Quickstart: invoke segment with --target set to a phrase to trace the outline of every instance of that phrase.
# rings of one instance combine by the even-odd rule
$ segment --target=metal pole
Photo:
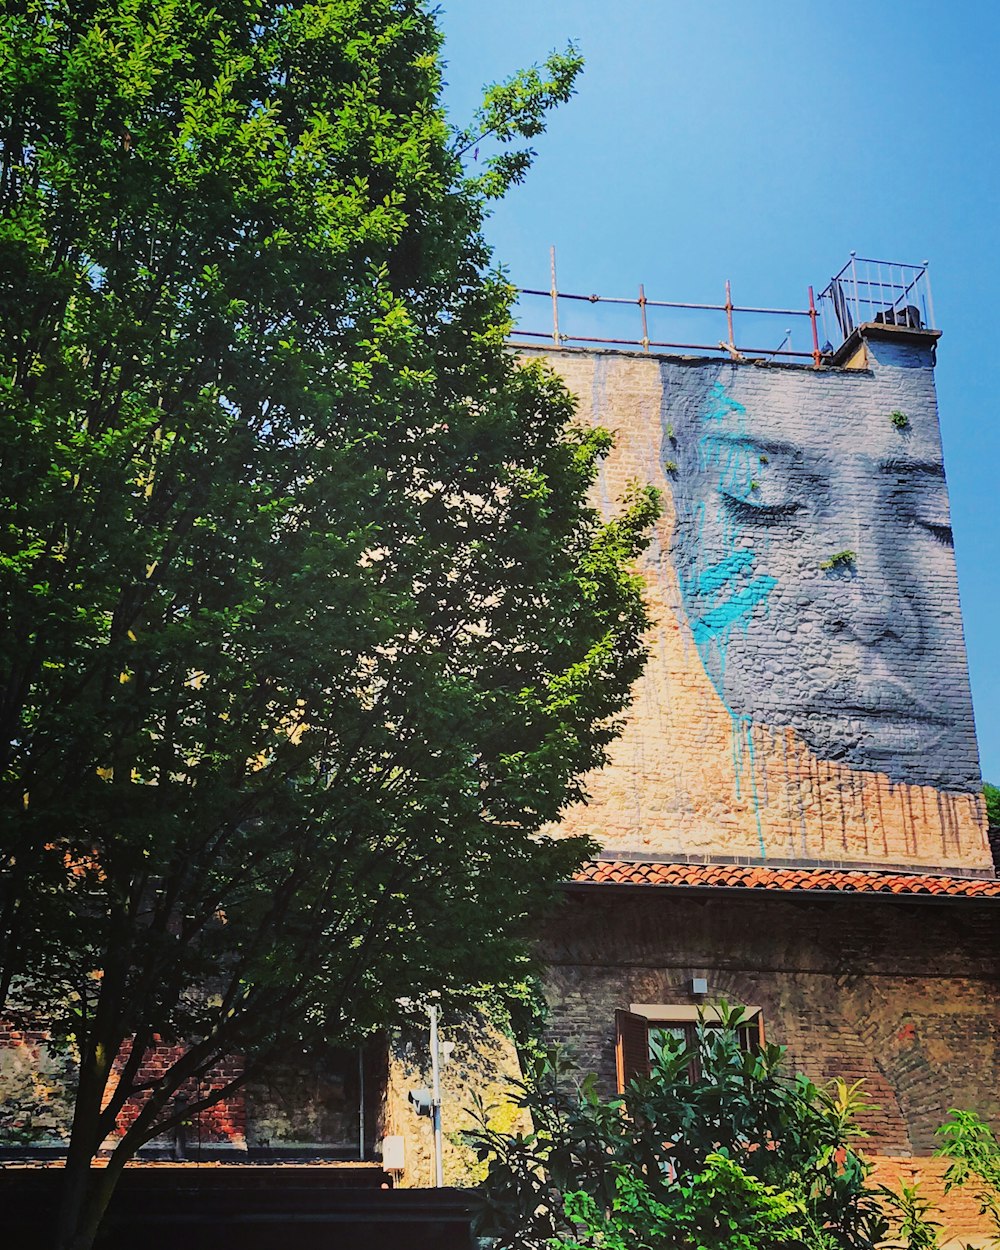
[[[812,331],[813,351],[813,364],[814,368],[819,368],[821,363],[821,357],[819,345],[817,322],[817,312],[815,304],[813,287],[811,284],[808,288],[809,309],[809,313]]]
[[[640,283],[639,290],[639,304],[641,313],[642,329],[642,345],[644,353],[649,351],[649,342],[647,322],[646,303],[646,299],[644,291],[644,285]]]
[[[926,312],[928,319],[929,328],[936,329],[931,288],[931,283],[929,273],[929,262],[925,260],[923,263],[923,274],[925,282],[927,305]]]
[[[728,346],[731,356],[736,360],[737,354],[734,342],[733,313],[733,308],[731,296],[731,288],[730,281],[726,279],[726,300],[725,307],[727,316],[728,334]]]
[[[854,294],[855,315],[854,320],[854,329],[861,323],[861,317],[856,268],[856,254],[853,250],[850,254],[851,260],[850,260],[852,275]]]
[[[366,1148],[365,1135],[365,1085],[364,1062],[364,1048],[359,1045],[358,1050],[359,1103],[359,1160],[364,1161]]]
[[[441,1114],[441,1098],[438,1030],[438,1009],[436,1004],[429,1004],[428,1011],[430,1026],[430,1046],[432,1069],[432,1119],[434,1150],[435,1187],[443,1187],[443,1144]]]
[[[556,346],[560,346],[560,337],[558,317],[558,294],[556,272],[556,265],[555,248],[553,244],[550,248],[551,295],[553,316],[553,341]]]

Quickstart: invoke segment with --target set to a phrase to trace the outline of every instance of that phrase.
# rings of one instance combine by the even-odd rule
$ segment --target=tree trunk
[[[66,1167],[66,1181],[60,1206],[55,1246],[57,1250],[91,1250],[124,1166],[133,1153],[117,1149],[105,1168],[93,1168],[89,1159],[71,1170],[69,1158]]]
[[[86,1240],[78,1240],[84,1221],[84,1213],[89,1206],[92,1187],[92,1164],[100,1143],[97,1139],[100,1112],[107,1073],[101,1074],[101,1056],[91,1053],[81,1062],[71,1135],[64,1170],[64,1178],[57,1219],[56,1247],[60,1250],[87,1250],[92,1243],[100,1220],[100,1215]]]
[[[57,1219],[56,1247],[61,1250],[90,1250],[114,1184],[108,1187],[104,1173],[111,1169],[92,1170],[92,1163],[101,1143],[101,1112],[114,1059],[118,1052],[119,1044],[112,1025],[116,1022],[119,997],[116,991],[119,966],[113,966],[105,971],[95,1017],[81,1054],[71,1134],[64,1170],[64,1181]],[[94,1193],[106,1191],[96,1215],[91,1213]],[[120,1173],[124,1158],[114,1174]]]

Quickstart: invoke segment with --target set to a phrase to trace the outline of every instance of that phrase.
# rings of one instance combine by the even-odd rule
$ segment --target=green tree
[[[354,1039],[390,1017],[396,996],[506,978],[522,968],[524,925],[587,848],[538,836],[603,758],[643,659],[644,607],[630,563],[643,545],[657,501],[638,487],[606,525],[586,502],[608,434],[571,429],[572,399],[539,365],[519,363],[505,347],[512,291],[491,264],[480,229],[490,200],[524,175],[547,108],[569,96],[580,62],[573,49],[491,91],[468,133],[452,131],[441,110],[440,32],[421,0],[23,0],[0,18],[0,570],[6,613],[0,644],[2,799],[0,988],[9,1014],[46,1027],[79,1061],[57,1244],[89,1247],[121,1169],[138,1147],[236,1086],[192,1093],[225,1056],[245,1055],[244,1081],[291,1041]],[[95,1175],[89,1164],[128,1103],[139,1111]],[[162,1041],[180,1048],[162,1075],[144,1080],[144,1059]],[[467,173],[462,156],[478,139],[492,154]]]
[[[986,782],[983,787],[988,822],[991,828],[1000,828],[1000,788]]]
[[[500,1238],[497,1245],[525,1250],[565,1244],[580,1250],[674,1250],[688,1246],[706,1250],[874,1250],[890,1230],[876,1191],[866,1184],[870,1168],[854,1148],[861,1133],[854,1119],[863,1106],[858,1087],[835,1081],[824,1088],[784,1072],[784,1049],[770,1044],[753,1053],[743,1048],[740,1011],[722,1007],[720,1026],[701,1024],[692,1050],[669,1038],[653,1052],[651,1077],[634,1080],[621,1098],[602,1099],[592,1075],[575,1082],[571,1067],[559,1055],[540,1058],[518,1092],[534,1123],[532,1133],[516,1138],[489,1129],[483,1113],[470,1140],[489,1167],[477,1221],[481,1232]]]

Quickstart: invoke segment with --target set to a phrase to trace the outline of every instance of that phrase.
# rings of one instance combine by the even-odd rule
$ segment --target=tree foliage
[[[980,1214],[988,1217],[995,1231],[994,1240],[1000,1245],[1000,1143],[992,1129],[973,1110],[952,1109],[947,1120],[938,1131],[944,1142],[937,1153],[951,1161],[945,1176],[946,1190],[959,1186],[968,1186],[973,1189],[973,1196],[979,1204]]]
[[[602,1099],[594,1074],[579,1078],[572,1063],[558,1050],[537,1053],[516,1092],[517,1104],[531,1114],[533,1131],[515,1136],[490,1128],[488,1110],[479,1102],[476,1129],[465,1136],[488,1169],[476,1212],[477,1227],[501,1250],[759,1250],[929,1250],[954,1242],[919,1183],[894,1189],[872,1182],[872,1166],[860,1151],[858,1113],[877,1109],[864,1101],[860,1081],[850,1086],[837,1078],[822,1087],[786,1072],[784,1048],[772,1045],[746,1050],[743,1009],[720,1005],[718,1022],[700,1021],[691,1047],[668,1036],[653,1046],[650,1077],[633,1080],[620,1098]],[[951,1160],[944,1187],[968,1186],[1000,1239],[1000,1147],[992,1130],[972,1111],[953,1110],[938,1134],[944,1139],[938,1154]]]
[[[993,784],[986,782],[983,787],[988,822],[990,827],[1000,829],[1000,789]]]
[[[397,994],[502,979],[521,963],[523,924],[586,848],[537,836],[581,790],[579,776],[602,760],[643,659],[644,608],[629,564],[644,543],[656,497],[637,488],[605,525],[586,502],[608,434],[571,429],[572,400],[556,378],[505,349],[512,291],[490,265],[481,227],[488,200],[523,175],[547,107],[569,95],[580,61],[573,50],[489,93],[480,122],[500,149],[485,177],[462,166],[470,133],[455,133],[441,111],[440,33],[422,0],[24,0],[0,18],[0,577],[7,611],[0,639],[3,813],[0,986],[10,1012],[44,1025],[79,1056],[62,1241],[86,1246],[118,1172],[137,1147],[198,1109],[173,1100],[224,1055],[245,1054],[247,1075],[291,1037],[353,1038],[388,1017]],[[137,1095],[142,1106],[96,1190],[87,1195],[89,1160]],[[160,1041],[178,1042],[181,1056],[154,1082],[140,1080],[144,1056]]]

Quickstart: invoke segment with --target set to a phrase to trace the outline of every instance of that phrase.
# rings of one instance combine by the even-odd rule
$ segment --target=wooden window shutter
[[[618,1093],[623,1093],[629,1082],[637,1077],[650,1077],[648,1022],[645,1016],[619,1009],[615,1011],[615,1050]]]

